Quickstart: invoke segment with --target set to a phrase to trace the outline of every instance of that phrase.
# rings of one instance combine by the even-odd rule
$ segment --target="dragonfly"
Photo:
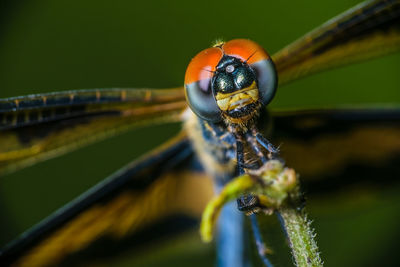
[[[7,260],[24,260],[23,256],[35,256],[42,260],[46,253],[29,253],[29,249],[46,249],[45,240],[52,240],[58,244],[64,243],[61,238],[74,235],[72,243],[58,249],[64,253],[51,253],[50,264],[54,264],[87,247],[82,245],[105,239],[118,240],[128,238],[137,230],[174,214],[184,213],[188,217],[198,216],[204,203],[212,193],[211,179],[193,179],[206,175],[207,164],[201,164],[195,155],[188,134],[189,130],[185,130],[178,137],[121,170],[35,227],[5,248],[2,257]],[[125,89],[76,91],[3,99],[0,106],[2,111],[2,173],[12,172],[36,163],[71,151],[84,145],[98,141],[134,127],[185,120],[192,115],[189,111],[182,113],[187,107],[183,88],[164,90],[131,90]],[[371,164],[369,171],[376,169],[372,163],[383,155],[388,159],[395,158],[399,150],[397,139],[398,133],[398,108],[394,106],[384,107],[358,108],[285,111],[270,111],[263,115],[274,119],[274,125],[266,125],[265,133],[273,143],[283,144],[282,157],[306,177],[320,177],[333,170],[345,160],[350,161],[354,158]],[[290,82],[315,72],[396,51],[399,46],[398,1],[373,1],[362,4],[325,24],[272,56],[278,74],[279,88]],[[342,147],[341,159],[332,154],[333,162],[318,154],[323,146]],[[102,208],[110,209],[101,219],[105,222],[102,228],[81,227],[99,218]],[[300,137],[315,138],[314,145],[299,142]],[[340,134],[337,138],[322,139],[336,131]],[[380,142],[372,147],[368,145],[379,136]],[[157,210],[148,209],[146,213],[141,205],[149,207],[158,206]],[[310,155],[305,162],[300,162],[304,154]],[[189,196],[198,203],[187,201]],[[121,225],[115,225],[115,220],[121,221]],[[33,258],[24,258],[32,264]],[[351,145],[352,150],[342,151]],[[68,227],[65,221],[71,221]]]

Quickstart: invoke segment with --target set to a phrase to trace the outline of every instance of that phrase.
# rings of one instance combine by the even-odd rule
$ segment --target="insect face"
[[[187,69],[185,79],[185,91],[187,100],[192,110],[200,117],[205,120],[212,122],[219,122],[223,120],[228,124],[233,124],[244,125],[253,118],[257,116],[259,108],[266,105],[273,99],[277,84],[277,78],[275,69],[271,59],[262,47],[252,41],[244,39],[236,39],[225,43],[221,43],[214,47],[204,50],[195,56],[190,63]]]

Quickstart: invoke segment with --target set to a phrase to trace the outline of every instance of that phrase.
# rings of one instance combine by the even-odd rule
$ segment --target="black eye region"
[[[250,86],[256,79],[256,75],[254,71],[244,62],[237,58],[230,56],[224,55],[218,64],[216,71],[213,78],[211,84],[214,94],[220,93],[231,93],[242,89]]]
[[[213,81],[212,82],[212,86],[214,90],[214,92],[218,92],[229,93],[234,92],[236,89],[235,82],[234,84],[234,79],[231,74],[223,73],[217,73],[214,77]]]
[[[256,81],[256,76],[253,70],[248,66],[244,66],[237,69],[236,73],[234,73],[235,81],[235,83],[238,88],[238,89],[242,89],[248,87],[255,81]]]

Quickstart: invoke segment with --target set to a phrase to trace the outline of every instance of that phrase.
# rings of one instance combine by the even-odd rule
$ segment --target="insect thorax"
[[[186,121],[184,126],[194,147],[196,154],[209,175],[215,178],[217,184],[222,185],[234,177],[238,175],[236,147],[236,139],[233,133],[229,131],[227,126],[223,122],[219,123],[212,123],[202,120],[192,113],[190,112],[191,116]],[[254,160],[257,156],[245,146],[246,163],[253,164]],[[263,111],[260,120],[266,120],[266,116]],[[263,126],[269,125],[268,123]]]
[[[211,124],[199,118],[191,112],[191,116],[186,121],[184,126],[194,147],[196,154],[209,175],[215,178],[217,184],[223,184],[230,179],[236,174],[236,166],[237,164],[236,159],[235,138],[222,124]]]

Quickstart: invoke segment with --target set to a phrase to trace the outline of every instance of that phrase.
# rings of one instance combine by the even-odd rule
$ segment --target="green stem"
[[[323,266],[322,260],[321,260],[317,245],[314,239],[315,235],[313,230],[311,227],[311,221],[308,220],[306,215],[303,210],[299,210],[293,207],[287,206],[285,207],[281,207],[278,211],[282,220],[285,229],[289,240],[289,244],[293,254],[295,262],[297,267],[312,266]]]

